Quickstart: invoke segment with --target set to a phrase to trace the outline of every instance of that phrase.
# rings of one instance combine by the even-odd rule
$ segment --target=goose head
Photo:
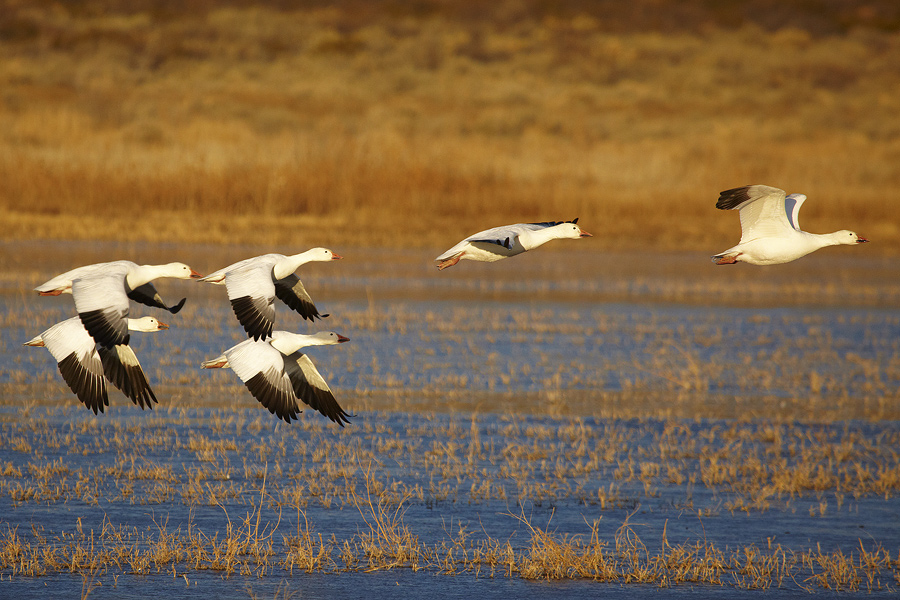
[[[310,261],[326,261],[343,259],[343,257],[326,248],[317,247],[310,250],[306,253],[308,256]]]
[[[138,319],[128,319],[128,327],[130,330],[142,332],[153,332],[168,329],[169,326],[153,317],[146,316]]]
[[[319,341],[319,345],[330,345],[348,342],[349,338],[346,337],[331,331],[322,331],[316,333],[311,336]]]
[[[832,234],[832,237],[836,240],[838,244],[847,245],[853,245],[861,243],[867,243],[869,240],[856,234],[855,232],[847,230],[842,230]]]
[[[165,265],[166,275],[173,278],[186,279],[196,279],[202,277],[200,273],[194,270],[184,263],[176,262]]]
[[[560,238],[577,239],[584,237],[593,237],[590,233],[582,230],[577,224],[578,218],[575,218],[573,221],[562,223],[556,226],[560,234]]]

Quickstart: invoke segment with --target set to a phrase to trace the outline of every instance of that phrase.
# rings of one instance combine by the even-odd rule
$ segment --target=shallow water
[[[840,506],[834,489],[773,496],[765,509],[733,510],[727,506],[743,494],[727,486],[708,485],[701,479],[675,485],[662,474],[645,479],[625,479],[616,471],[632,455],[642,455],[649,463],[661,460],[652,446],[672,421],[587,419],[562,417],[363,412],[355,420],[369,425],[338,432],[324,424],[288,427],[252,409],[238,409],[230,422],[207,425],[217,417],[207,410],[159,408],[149,415],[124,406],[101,420],[77,408],[31,410],[26,424],[15,418],[4,419],[0,465],[18,465],[23,477],[6,476],[3,481],[5,526],[28,540],[40,536],[57,545],[78,543],[114,547],[101,533],[107,525],[126,532],[125,546],[165,532],[182,534],[191,529],[218,536],[258,511],[264,529],[277,540],[276,549],[304,523],[327,538],[349,539],[365,529],[362,510],[323,489],[303,499],[303,518],[287,503],[299,481],[313,489],[320,449],[335,454],[343,443],[370,463],[345,463],[346,473],[325,482],[338,488],[353,480],[358,487],[366,468],[388,489],[421,487],[423,495],[406,499],[402,520],[424,546],[439,546],[465,528],[473,537],[506,540],[522,551],[530,544],[529,524],[563,535],[589,536],[591,522],[610,546],[625,521],[648,546],[706,543],[728,552],[751,546],[763,549],[776,545],[792,551],[856,552],[860,546],[892,548],[900,537],[897,498],[848,495]],[[406,568],[361,579],[361,573],[290,573],[275,565],[244,577],[178,564],[175,577],[170,569],[138,576],[109,567],[96,576],[103,586],[92,591],[91,597],[119,597],[132,588],[179,594],[186,585],[227,597],[246,597],[246,586],[259,592],[285,580],[295,593],[331,592],[352,597],[354,586],[399,586],[402,594],[415,595],[434,585],[443,594],[463,593],[482,580],[499,595],[519,595],[539,588],[542,594],[564,597],[593,596],[598,586],[618,588],[620,584],[580,582],[532,583],[498,572],[437,577],[436,567],[415,573]],[[770,453],[771,444],[753,439],[754,423],[736,427],[731,421],[680,421],[665,446],[676,454],[696,437],[710,436],[700,456],[681,455],[674,463],[689,477],[701,471],[706,455],[725,450],[739,438],[745,458]],[[825,425],[783,426],[787,444],[820,438],[854,446],[859,466],[877,468],[884,457],[866,450],[851,440],[884,438],[896,444],[900,431],[896,423],[849,422]],[[603,437],[614,433],[618,449],[591,468],[576,467],[604,447]],[[503,458],[516,449],[537,453],[531,460],[515,460],[527,477],[504,471]],[[190,484],[205,469],[205,482],[226,489],[214,503]],[[42,591],[49,578],[16,576],[12,582],[26,593]],[[57,590],[79,590],[81,576],[49,577]],[[585,456],[576,457],[573,425],[588,442]],[[14,500],[14,491],[23,488],[47,490],[28,500]],[[220,448],[211,456],[196,450],[195,437]],[[133,473],[142,466],[167,469],[163,477]],[[489,498],[474,489],[487,480],[495,487]],[[466,453],[475,438],[483,450],[471,461]],[[603,506],[596,491],[614,489],[613,498]],[[64,474],[40,475],[46,465],[57,465]],[[703,594],[717,595],[716,587],[700,586]],[[786,581],[783,592],[794,593],[798,586]],[[557,476],[560,465],[572,468],[568,475]],[[558,450],[573,450],[560,464]],[[623,593],[646,594],[646,585]],[[788,460],[785,467],[794,468],[799,460]],[[435,452],[452,444],[456,451]]]
[[[206,372],[197,366],[243,338],[221,288],[188,282],[162,282],[157,286],[168,301],[190,298],[181,314],[160,316],[172,329],[131,338],[161,403],[154,411],[142,412],[113,390],[106,414],[96,417],[81,407],[62,382],[48,352],[20,344],[73,313],[71,298],[34,298],[29,289],[67,267],[140,253],[142,262],[162,262],[181,252],[203,273],[255,252],[251,249],[217,250],[213,261],[208,248],[157,248],[38,244],[3,248],[8,267],[0,287],[0,387],[2,393],[0,463],[22,473],[0,476],[3,528],[32,541],[40,537],[62,544],[99,535],[107,523],[141,537],[193,527],[212,537],[252,512],[279,543],[299,526],[288,499],[302,482],[302,506],[312,531],[349,540],[367,527],[359,509],[328,487],[365,486],[365,471],[388,489],[421,491],[406,498],[403,521],[426,547],[449,541],[462,526],[477,539],[507,540],[522,552],[532,542],[527,522],[560,535],[589,537],[592,525],[613,549],[617,532],[626,521],[648,547],[704,542],[724,551],[776,545],[791,551],[852,552],[881,546],[896,556],[900,537],[900,506],[889,480],[897,466],[900,320],[895,268],[888,260],[875,265],[834,255],[775,270],[711,267],[704,257],[535,253],[496,265],[463,264],[437,275],[425,254],[338,250],[345,262],[311,266],[303,281],[328,319],[315,325],[351,337],[351,343],[308,352],[354,419],[343,431],[308,409],[293,426],[280,423],[256,404],[232,372]],[[135,576],[128,568],[109,567],[94,578],[90,597],[159,596],[191,590],[228,598],[273,597],[279,594],[354,596],[371,593],[512,596],[589,597],[601,590],[644,597],[657,587],[586,581],[533,581],[501,573],[438,575],[436,569],[290,574],[279,566],[246,575],[177,566],[175,570]],[[710,479],[711,459],[765,465],[765,485],[810,463],[835,478],[791,492],[762,491],[740,472],[718,483]],[[62,573],[30,578],[16,575],[4,587],[24,596],[45,594],[48,586],[65,596],[80,593],[82,576]],[[732,587],[679,585],[665,593],[715,596],[752,593]],[[278,305],[279,327],[299,332],[314,329]],[[884,493],[850,481],[861,468],[887,484]],[[192,483],[199,472],[219,494],[215,503]],[[789,580],[776,593],[786,597],[808,592]],[[322,461],[340,465],[341,474],[323,475]],[[141,467],[162,469],[163,475],[139,475]],[[896,568],[880,580],[897,587]],[[44,490],[23,500],[22,489]]]

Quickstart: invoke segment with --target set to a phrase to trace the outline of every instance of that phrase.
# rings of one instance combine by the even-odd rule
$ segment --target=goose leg
[[[439,271],[457,264],[464,254],[464,252],[461,252],[449,258],[444,260],[437,266]]]
[[[736,255],[728,256],[719,256],[713,257],[713,262],[718,265],[735,264],[739,261],[737,259],[739,254]]]
[[[201,367],[206,369],[219,368],[229,368],[230,366],[226,357],[225,356],[221,356],[214,359],[201,363]]]

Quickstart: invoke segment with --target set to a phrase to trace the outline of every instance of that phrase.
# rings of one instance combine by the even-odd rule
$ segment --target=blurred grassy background
[[[46,238],[311,244],[406,245],[443,249],[475,230],[509,222],[579,218],[596,246],[721,251],[738,241],[738,215],[713,208],[720,189],[760,182],[809,195],[801,221],[806,230],[820,232],[849,227],[877,242],[865,250],[891,254],[900,248],[897,209],[900,167],[900,3],[893,0],[720,1],[712,0],[563,1],[521,0],[493,3],[459,0],[295,2],[102,0],[55,3],[0,0],[0,236],[4,239]]]

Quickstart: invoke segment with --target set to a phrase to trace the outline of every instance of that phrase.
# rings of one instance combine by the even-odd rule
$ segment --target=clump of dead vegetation
[[[841,591],[895,591],[900,573],[900,560],[880,545],[861,545],[851,552],[795,551],[771,544],[763,550],[753,545],[729,549],[706,542],[670,544],[664,533],[652,551],[627,519],[611,541],[603,540],[595,521],[587,535],[560,534],[521,515],[507,515],[524,526],[528,537],[523,545],[486,536],[477,537],[462,527],[446,541],[431,545],[421,543],[403,520],[404,503],[370,495],[377,482],[367,473],[367,496],[355,498],[364,527],[348,540],[314,533],[301,508],[296,533],[276,539],[277,524],[260,526],[260,506],[254,506],[237,524],[228,519],[224,533],[205,534],[192,521],[172,531],[164,522],[147,531],[117,527],[105,519],[100,531],[84,531],[79,521],[74,533],[53,535],[35,526],[25,535],[12,528],[0,532],[0,571],[9,577],[40,577],[64,572],[92,579],[122,574],[182,576],[199,571],[221,572],[225,576],[265,577],[295,571],[331,573],[397,569],[428,570],[447,575],[467,575],[553,580],[586,579],[603,582],[648,584],[665,587],[681,584],[731,586],[743,589],[798,588],[811,592],[821,589]]]

